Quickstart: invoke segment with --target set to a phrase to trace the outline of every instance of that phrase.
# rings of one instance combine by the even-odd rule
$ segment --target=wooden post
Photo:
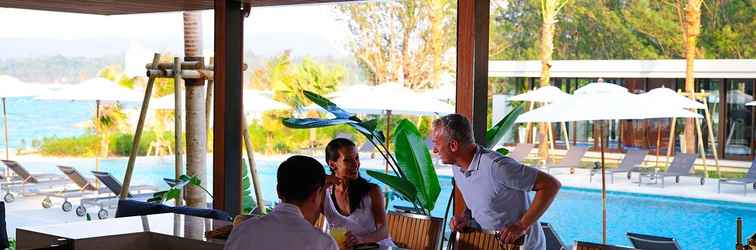
[[[602,206],[602,241],[605,245],[607,241],[607,227],[606,204],[606,187],[605,164],[605,142],[603,134],[604,126],[604,121],[598,121],[600,125],[599,128],[599,138],[601,162],[602,194],[601,202]]]
[[[661,128],[660,121],[658,118],[656,122],[657,132],[656,151],[655,163],[655,167],[659,167],[660,148],[661,146]]]
[[[457,0],[457,51],[456,112],[470,119],[475,140],[479,143],[483,143],[486,126],[488,83],[488,44],[490,0]],[[464,209],[463,197],[459,191],[454,191],[455,214],[461,214]]]
[[[151,77],[148,81],[145,91],[136,130],[134,136],[125,175],[123,182],[122,189],[120,195],[120,199],[124,200],[128,198],[129,192],[130,183],[137,154],[138,148],[140,141],[144,124],[153,87],[155,78]],[[159,64],[160,54],[155,53],[153,59],[153,65]]]
[[[181,97],[183,93],[182,89],[183,85],[180,71],[181,59],[178,57],[174,57],[174,130],[174,148],[175,166],[174,164],[175,172],[175,177],[177,181],[183,173],[183,166],[184,166],[182,150],[183,146],[182,140],[183,128],[182,124],[183,116],[183,109],[184,105]],[[181,194],[177,200],[176,198],[176,206],[183,206],[183,189],[180,189]]]
[[[242,2],[233,0],[214,0],[215,16],[215,45],[214,78],[215,82],[214,91],[214,130],[213,145],[214,149],[213,166],[213,207],[226,211],[234,215],[238,214],[241,209],[241,154],[242,136],[241,120],[243,116],[242,111],[242,84],[243,28],[243,19]]]
[[[526,125],[526,131],[527,129],[526,138],[526,143],[535,143],[532,138],[532,129],[533,127],[531,122],[527,122]],[[530,100],[527,111],[532,111],[534,108],[534,102]]]

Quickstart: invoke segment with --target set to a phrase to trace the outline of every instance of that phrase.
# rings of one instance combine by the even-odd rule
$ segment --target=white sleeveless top
[[[365,195],[362,200],[359,209],[353,210],[349,216],[345,216],[337,211],[335,201],[332,199],[333,187],[329,187],[326,191],[324,205],[324,212],[327,222],[330,227],[344,227],[358,237],[362,235],[376,231],[375,219],[374,218],[371,210],[372,206],[372,201],[370,195]],[[388,246],[395,246],[390,237],[377,242],[379,245]]]

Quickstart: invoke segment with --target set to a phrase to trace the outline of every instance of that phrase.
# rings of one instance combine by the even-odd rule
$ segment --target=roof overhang
[[[109,15],[133,14],[163,12],[202,10],[214,9],[214,0],[0,0],[0,7],[27,9],[88,14]],[[349,0],[235,0],[249,3],[254,7],[275,6],[305,4],[337,2],[344,2]]]
[[[686,60],[553,60],[550,76],[562,78],[685,78]],[[699,78],[720,78],[743,79],[756,78],[756,60],[740,60],[734,59],[706,60],[701,59],[694,62],[694,77]],[[529,60],[531,61],[489,61],[489,77],[540,77],[541,61]]]

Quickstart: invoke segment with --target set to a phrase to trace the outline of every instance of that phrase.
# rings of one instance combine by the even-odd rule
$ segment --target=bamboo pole
[[[676,119],[677,118],[672,118],[670,133],[668,142],[667,155],[666,153],[665,165],[668,166],[669,166],[669,162],[672,152],[674,144],[675,133]]]
[[[258,209],[260,214],[265,214],[265,207],[259,180],[258,179],[258,175],[256,169],[256,163],[254,159],[254,155],[253,146],[251,142],[248,124],[247,125],[246,117],[242,117],[243,134],[246,151],[249,163],[249,172],[251,176],[252,181],[255,192],[256,201]]]
[[[183,173],[183,165],[184,167],[182,149],[182,139],[183,129],[182,125],[183,111],[182,88],[182,81],[181,74],[179,73],[174,75],[174,136],[175,144],[174,142],[175,170],[175,179],[178,180]],[[178,72],[179,65],[181,65],[181,59],[178,57],[174,57],[174,70]],[[181,194],[177,200],[176,198],[176,206],[183,206],[183,189],[180,189]]]
[[[120,199],[124,199],[128,198],[130,184],[134,166],[136,158],[136,156],[144,125],[144,121],[146,117],[147,110],[152,92],[153,87],[155,78],[151,76],[148,81],[140,112],[140,114],[133,140],[126,171],[121,192],[120,195]],[[160,54],[155,53],[153,59],[153,65],[158,64],[160,58]]]
[[[550,150],[552,150],[553,151],[555,147],[555,139],[553,133],[553,129],[551,123],[546,123],[548,131],[549,142]]]
[[[708,133],[712,151],[715,162],[716,169],[718,176],[721,176],[720,169],[720,167],[717,149],[715,141],[713,135],[713,130],[710,112],[709,111],[707,98],[708,94],[707,94],[702,90],[701,92],[703,96],[702,100],[705,107],[704,109],[705,117],[707,124]]]
[[[698,138],[698,145],[704,169],[704,177],[708,179],[708,168],[707,166],[703,140],[702,136],[701,127],[700,121],[696,118],[693,118],[694,123],[696,130],[696,134]]]
[[[526,131],[527,129],[526,136],[526,143],[535,143],[535,142],[532,138],[532,124],[531,122],[527,122],[526,125]],[[529,104],[527,112],[528,111],[532,111],[534,108],[534,102],[530,101]]]

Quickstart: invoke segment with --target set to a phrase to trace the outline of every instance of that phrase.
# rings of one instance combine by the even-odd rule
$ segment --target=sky
[[[17,9],[0,8],[0,42],[37,40],[54,42],[54,40],[73,41],[90,40],[111,41],[127,41],[128,47],[134,46],[151,50],[180,50],[182,46],[182,18],[180,12],[110,16],[105,16]],[[293,49],[295,54],[308,54],[307,49],[318,55],[342,55],[349,53],[343,49],[350,32],[345,23],[341,21],[334,4],[315,4],[280,7],[261,7],[253,8],[250,17],[245,20],[245,47],[264,54],[275,53],[267,50],[276,50]],[[204,44],[206,51],[212,51],[213,29],[213,11],[202,11]],[[20,50],[32,50],[31,46],[16,44]],[[20,55],[24,55],[23,51],[12,51]],[[65,54],[66,48],[60,48]]]

